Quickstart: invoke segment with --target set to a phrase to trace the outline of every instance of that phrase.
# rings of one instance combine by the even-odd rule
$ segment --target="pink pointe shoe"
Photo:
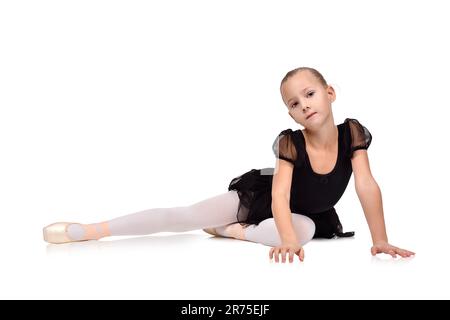
[[[232,223],[227,225],[226,224],[224,230],[222,226],[223,231],[221,231],[221,234],[218,233],[216,228],[207,228],[203,229],[203,231],[212,235],[219,237],[224,237],[237,239],[241,240],[245,240],[245,235],[244,228],[250,225],[245,223],[243,227],[240,223]]]
[[[221,236],[217,233],[215,228],[206,228],[202,230],[207,233],[212,235],[220,237],[218,236]]]
[[[48,225],[43,230],[44,241],[57,244],[62,243],[72,242],[73,240],[68,237],[67,230],[68,226],[73,223],[67,222],[59,222]]]
[[[69,222],[58,222],[46,226],[43,230],[43,236],[45,241],[51,243],[58,244],[70,242],[92,240],[97,240],[103,237],[110,236],[108,225],[106,222],[101,223],[93,225],[85,225],[77,223]],[[83,239],[78,240],[70,238],[68,234],[68,227],[72,224],[78,224],[82,226],[85,232]]]

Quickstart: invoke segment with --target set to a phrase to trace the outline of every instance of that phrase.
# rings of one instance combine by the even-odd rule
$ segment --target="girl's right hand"
[[[279,261],[279,255],[281,252],[282,258],[282,263],[286,263],[286,255],[288,252],[289,256],[289,262],[292,263],[293,261],[294,254],[298,255],[300,261],[304,261],[304,250],[302,246],[301,246],[297,243],[282,243],[281,245],[274,247],[273,246],[270,250],[269,257],[271,260],[275,254],[275,262],[278,263]]]

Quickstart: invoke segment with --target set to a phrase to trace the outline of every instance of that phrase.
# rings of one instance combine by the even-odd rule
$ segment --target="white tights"
[[[236,215],[239,204],[239,199],[237,191],[233,190],[201,201],[188,206],[183,206],[168,208],[154,208],[126,215],[107,221],[111,236],[136,235],[145,235],[160,232],[182,232],[206,228],[219,227],[238,222]],[[269,218],[259,223],[259,225],[249,225],[244,230],[246,240],[269,246],[275,246],[280,245],[281,241],[273,218]],[[292,221],[299,243],[303,245],[313,238],[315,230],[315,224],[310,218],[299,214],[292,214]],[[84,234],[84,230],[81,225],[77,224],[69,225],[68,232],[71,239],[81,239]],[[224,228],[217,228],[216,231],[220,234]],[[244,208],[240,210],[248,210]]]

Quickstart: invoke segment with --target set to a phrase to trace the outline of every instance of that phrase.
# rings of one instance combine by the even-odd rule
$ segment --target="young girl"
[[[303,245],[313,238],[353,237],[354,232],[343,232],[341,223],[334,207],[344,192],[353,171],[356,191],[364,212],[371,233],[373,244],[371,251],[372,255],[379,253],[409,257],[415,253],[389,244],[384,222],[381,192],[370,170],[367,151],[372,139],[370,131],[355,119],[348,118],[341,124],[335,125],[331,105],[336,99],[335,91],[316,69],[303,67],[288,72],[281,82],[280,91],[290,116],[306,129],[287,129],[278,134],[272,146],[276,159],[275,168],[253,169],[231,180],[227,192],[187,206],[167,208],[155,208],[130,214],[100,223],[86,224],[63,222],[54,223],[44,228],[44,238],[47,242],[58,243],[99,239],[107,236],[144,235],[159,232],[182,232],[199,229],[216,236],[221,236],[260,243],[272,247],[268,256],[278,262],[280,253],[284,264],[288,253],[291,263],[295,253],[302,262],[304,258]]]

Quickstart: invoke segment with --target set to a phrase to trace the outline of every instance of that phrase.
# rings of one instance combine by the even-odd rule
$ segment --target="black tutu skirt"
[[[242,224],[254,224],[258,225],[261,221],[273,217],[271,206],[271,192],[274,168],[266,168],[262,169],[253,169],[237,177],[232,179],[227,191],[236,190],[240,200],[237,216],[237,221]],[[354,231],[343,233],[342,225],[334,207],[326,211],[312,214],[301,213],[314,221],[316,228],[313,238],[320,238],[349,237],[354,236]]]

